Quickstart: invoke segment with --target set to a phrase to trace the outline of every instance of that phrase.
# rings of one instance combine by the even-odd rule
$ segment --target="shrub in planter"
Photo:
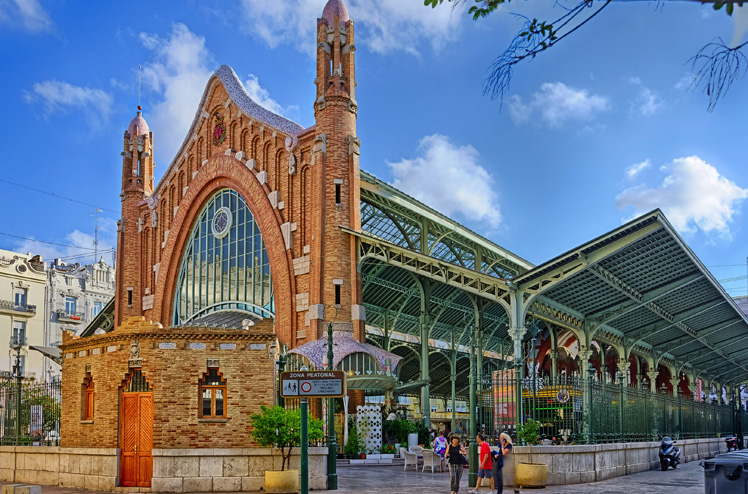
[[[383,429],[383,437],[388,438],[392,437],[393,441],[400,444],[407,445],[408,443],[408,434],[417,432],[416,425],[412,422],[405,420],[385,420],[382,425]]]
[[[394,454],[396,451],[396,447],[393,445],[388,444],[384,444],[380,449],[380,453],[383,454]]]
[[[533,446],[538,444],[540,438],[539,431],[542,424],[534,419],[528,418],[525,423],[520,425],[518,429],[518,438],[529,447],[530,453],[530,463],[516,462],[515,481],[519,486],[542,487],[546,486],[548,473],[546,464],[538,463],[534,463],[532,457],[532,450]]]
[[[300,446],[301,440],[301,410],[288,410],[279,406],[267,407],[261,405],[261,413],[250,415],[250,424],[252,428],[250,435],[261,447],[274,447],[280,450],[282,458],[281,471],[266,471],[266,491],[278,493],[283,492],[296,492],[298,488],[298,470],[286,470],[290,463],[292,448]],[[320,440],[323,436],[322,424],[321,420],[309,419],[308,424],[308,441]]]
[[[362,440],[360,439],[355,423],[353,426],[349,426],[348,438],[346,443],[344,447],[344,452],[348,458],[359,458],[365,447]]]

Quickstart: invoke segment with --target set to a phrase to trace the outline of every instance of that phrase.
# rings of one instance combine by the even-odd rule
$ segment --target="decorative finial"
[[[141,91],[142,71],[142,66],[139,65],[139,75],[138,96],[138,111],[142,111],[141,104]]]

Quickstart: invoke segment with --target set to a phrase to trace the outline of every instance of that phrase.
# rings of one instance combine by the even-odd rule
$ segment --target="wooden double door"
[[[121,396],[120,475],[120,485],[124,487],[151,487],[153,463],[152,457],[153,437],[153,392],[122,392]]]

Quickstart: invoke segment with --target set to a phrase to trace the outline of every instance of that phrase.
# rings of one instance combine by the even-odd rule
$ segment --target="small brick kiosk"
[[[214,449],[247,448],[255,446],[249,437],[249,416],[259,411],[261,405],[272,405],[274,394],[274,356],[269,349],[275,338],[271,320],[260,322],[246,329],[188,328],[169,329],[147,321],[142,317],[132,317],[112,332],[81,338],[65,333],[63,344],[63,384],[61,448],[120,448],[119,469],[105,481],[99,480],[97,488],[115,487],[117,475],[122,487],[148,487],[153,475],[154,490],[162,490],[159,457],[169,450],[188,449],[214,457]],[[199,468],[183,476],[201,477]],[[223,478],[225,468],[218,475]],[[59,484],[66,485],[62,477]]]

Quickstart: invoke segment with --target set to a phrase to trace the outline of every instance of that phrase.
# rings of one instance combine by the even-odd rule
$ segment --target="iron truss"
[[[635,353],[655,364],[661,363],[724,383],[748,379],[748,365],[741,363],[748,354],[748,320],[682,240],[658,209],[536,267],[362,171],[361,196],[362,232],[346,231],[357,238],[364,283],[364,301],[371,323],[381,328],[386,323],[394,330],[418,336],[423,322],[416,279],[426,279],[438,284],[439,295],[430,294],[429,335],[448,341],[456,331],[459,344],[466,344],[472,336],[465,328],[472,324],[481,324],[484,349],[501,348],[508,340],[508,310],[513,303],[525,304],[527,316],[544,320],[555,326],[573,331],[583,344],[590,345],[593,340],[616,346],[623,357]],[[520,302],[511,300],[510,292],[518,291]],[[480,323],[472,316],[479,303]]]
[[[361,171],[361,218],[362,230],[391,244],[480,273],[504,279],[516,276],[529,270],[534,265],[506,250],[369,174]]]

